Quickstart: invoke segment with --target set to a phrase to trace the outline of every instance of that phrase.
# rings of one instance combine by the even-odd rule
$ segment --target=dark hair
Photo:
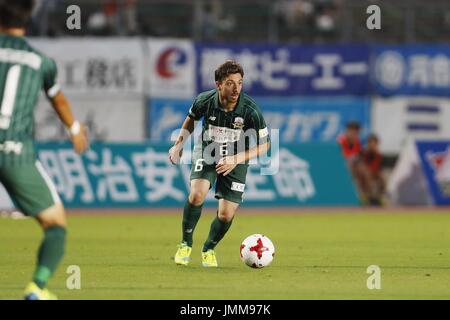
[[[356,121],[351,121],[347,123],[346,128],[349,129],[360,130],[360,124]]]
[[[0,0],[0,26],[7,28],[25,28],[31,16],[35,0]]]
[[[372,141],[372,140],[376,142],[380,141],[379,140],[378,136],[375,134],[373,133],[369,135],[368,134],[367,141]]]
[[[233,74],[240,73],[242,77],[244,76],[244,72],[242,66],[237,62],[233,60],[227,60],[227,61],[219,66],[215,71],[215,81],[221,81],[231,74]]]

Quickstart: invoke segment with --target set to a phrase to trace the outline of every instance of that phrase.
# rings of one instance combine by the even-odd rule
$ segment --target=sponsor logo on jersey
[[[220,127],[209,124],[209,128],[207,131],[207,137],[211,140],[218,143],[236,142],[240,139],[240,135],[241,131],[239,130],[229,128],[225,127]]]
[[[236,117],[234,121],[233,126],[236,129],[242,129],[244,126],[244,119],[241,117]]]
[[[216,120],[216,117],[215,116],[211,116],[210,115],[209,120],[214,121]]]

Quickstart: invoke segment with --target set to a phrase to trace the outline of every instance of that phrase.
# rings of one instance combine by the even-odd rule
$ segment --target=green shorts
[[[243,200],[242,199],[245,187],[246,176],[248,167],[248,164],[238,164],[226,177],[221,174],[219,176],[216,171],[216,164],[204,164],[200,161],[197,160],[193,162],[191,171],[190,180],[197,179],[207,179],[210,183],[210,189],[216,182],[215,195],[215,199],[223,199],[240,204]]]
[[[24,164],[13,166],[0,166],[0,181],[3,185],[14,203],[19,210],[28,216],[36,217],[41,212],[57,203],[61,203],[55,186],[38,160],[33,164]]]

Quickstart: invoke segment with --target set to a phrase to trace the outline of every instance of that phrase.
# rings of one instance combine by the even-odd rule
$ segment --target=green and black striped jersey
[[[35,153],[33,143],[33,112],[37,102],[40,91],[44,90],[48,97],[52,98],[60,91],[56,80],[57,70],[55,62],[30,46],[23,37],[0,34],[0,154],[0,165],[5,165],[29,163],[35,160]]]
[[[251,145],[252,140],[259,145],[269,141],[269,136],[268,129],[260,109],[252,98],[245,93],[241,93],[237,103],[234,109],[226,112],[219,102],[219,92],[216,89],[201,93],[197,96],[189,110],[188,116],[195,120],[203,119],[202,135],[198,138],[201,140],[202,151],[213,157],[216,163],[220,157],[234,155],[249,149]]]

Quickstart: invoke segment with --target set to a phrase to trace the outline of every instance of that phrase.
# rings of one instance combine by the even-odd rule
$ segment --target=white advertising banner
[[[89,136],[91,140],[116,142],[142,141],[145,137],[145,109],[141,98],[120,98],[114,99],[88,98],[73,97],[69,96],[69,98],[75,118],[87,125],[89,132]],[[37,106],[35,113],[35,137],[37,141],[58,140],[67,140],[67,135],[65,129],[51,105],[47,102],[46,98],[42,96]]]
[[[403,96],[392,98],[384,98],[378,97],[373,99],[372,108],[372,130],[380,137],[380,147],[382,152],[388,154],[398,154],[405,145],[408,139],[441,139],[450,138],[450,99],[426,97],[412,97]]]
[[[432,198],[429,192],[425,175],[424,175],[419,154],[418,154],[416,145],[413,139],[409,139],[402,149],[397,162],[389,178],[387,185],[387,193],[392,205],[428,205],[432,204]]]
[[[113,96],[120,96],[134,94],[142,94],[144,85],[144,72],[143,67],[144,59],[142,44],[138,39],[88,38],[31,39],[30,44],[56,61],[58,68],[58,79],[65,93],[78,95],[93,94]]]
[[[150,39],[148,42],[148,64],[150,78],[149,80],[150,96],[155,97],[180,98],[191,98],[196,94],[195,65],[195,50],[193,42],[188,40],[172,39]]]

